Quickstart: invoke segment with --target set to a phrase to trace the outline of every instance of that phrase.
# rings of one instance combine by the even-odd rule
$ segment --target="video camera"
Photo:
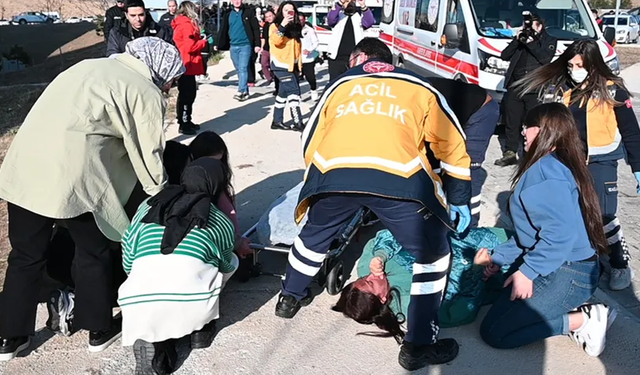
[[[523,25],[519,35],[519,41],[526,44],[530,37],[531,38],[535,38],[537,32],[533,28],[533,16],[530,11],[522,11],[523,19]]]

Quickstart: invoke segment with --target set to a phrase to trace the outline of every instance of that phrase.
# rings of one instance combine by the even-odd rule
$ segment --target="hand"
[[[528,279],[522,272],[518,270],[507,279],[504,285],[505,288],[510,284],[512,284],[511,301],[513,301],[516,299],[527,299],[533,297],[533,281]]]
[[[302,53],[304,55],[308,55],[311,53],[307,50],[303,50]]]
[[[484,273],[484,277],[483,280],[485,281],[492,277],[500,271],[500,266],[493,264],[486,266],[483,273]]]
[[[484,266],[488,266],[492,265],[492,260],[487,248],[481,248],[476,254],[474,258],[474,264],[477,265]]]
[[[281,24],[282,27],[286,27],[289,23],[293,22],[293,19],[294,15],[287,15],[289,14],[285,15]]]
[[[344,9],[351,1],[352,0],[341,0],[340,3],[342,8]]]
[[[256,54],[261,52],[261,48],[260,47],[256,47],[255,46],[254,51]]]
[[[211,36],[210,35],[207,39],[207,41],[209,45],[213,45],[214,41],[213,37]]]
[[[382,258],[378,257],[374,257],[371,261],[369,266],[370,268],[370,273],[375,276],[382,276],[384,273],[384,262]]]
[[[634,172],[634,175],[637,181],[637,193],[640,194],[640,172]]]
[[[456,232],[461,233],[465,231],[469,225],[471,221],[471,215],[469,207],[467,205],[463,206],[458,206],[450,205],[450,218],[453,224],[457,217],[458,221]]]
[[[250,247],[250,245],[251,241],[247,238],[245,237],[241,237],[238,241],[237,245],[236,246],[236,252],[239,257],[243,259],[250,255],[253,255],[253,251]]]

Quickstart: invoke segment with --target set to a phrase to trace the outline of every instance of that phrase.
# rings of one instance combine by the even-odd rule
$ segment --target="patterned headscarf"
[[[159,88],[163,88],[168,83],[175,78],[180,76],[186,72],[186,68],[183,64],[181,56],[177,48],[157,37],[142,37],[126,43],[126,52],[142,61],[150,68],[153,81]]]

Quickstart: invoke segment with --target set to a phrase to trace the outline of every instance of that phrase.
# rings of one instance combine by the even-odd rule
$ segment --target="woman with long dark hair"
[[[486,266],[485,275],[489,277],[498,272],[500,267],[510,264],[515,272],[505,281],[505,288],[483,320],[480,331],[482,339],[491,346],[504,349],[520,347],[553,336],[569,334],[591,356],[599,356],[604,349],[607,328],[615,317],[615,311],[602,304],[586,304],[598,286],[600,272],[598,254],[609,252],[603,230],[598,198],[588,169],[584,161],[584,150],[571,112],[560,103],[549,103],[533,108],[525,118],[524,132],[526,153],[512,180],[512,192],[509,202],[509,213],[515,229],[515,237],[491,251],[480,249],[473,263]]]
[[[603,60],[597,41],[581,40],[575,42],[554,62],[539,69],[514,85],[524,95],[539,91],[543,101],[555,101],[564,103],[573,113],[580,136],[585,147],[588,168],[594,181],[600,204],[605,233],[609,244],[611,269],[609,285],[611,290],[623,290],[631,284],[631,271],[628,265],[628,250],[619,221],[616,216],[618,191],[617,182],[617,167],[619,159],[626,158],[639,184],[640,184],[640,130],[637,119],[633,110],[630,95],[622,79],[614,74]]]
[[[300,106],[300,97],[299,74],[302,68],[302,51],[301,47],[302,29],[297,9],[294,3],[290,1],[285,1],[279,7],[274,22],[270,27],[269,34],[269,45],[272,71],[280,82],[275,105],[273,122],[270,128],[274,129],[302,131],[303,127]],[[290,126],[284,124],[284,110],[288,103],[294,124]]]

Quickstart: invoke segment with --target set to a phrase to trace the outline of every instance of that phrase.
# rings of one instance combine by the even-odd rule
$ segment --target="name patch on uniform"
[[[380,83],[373,83],[364,85],[360,84],[354,86],[349,95],[351,101],[346,104],[340,104],[336,109],[337,113],[335,118],[339,118],[350,114],[357,115],[376,115],[389,117],[406,125],[405,116],[406,110],[388,99],[398,99],[392,92],[391,87],[382,82]],[[357,99],[353,97],[366,97],[362,103],[362,98]]]
[[[632,103],[631,99],[627,99],[625,102],[627,108],[632,108]]]
[[[618,190],[617,185],[610,185],[606,187],[607,194],[608,193],[614,193],[618,192]]]
[[[371,61],[373,62],[369,62],[364,65],[363,70],[368,73],[374,73],[389,72],[394,70],[396,68],[392,65],[387,63],[376,61]]]

